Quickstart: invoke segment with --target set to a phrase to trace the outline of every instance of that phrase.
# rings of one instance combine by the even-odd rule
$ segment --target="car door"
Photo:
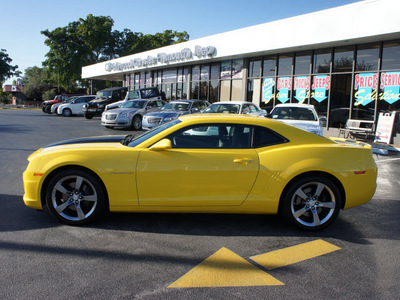
[[[137,168],[137,179],[139,206],[180,206],[184,207],[197,206],[236,206],[241,204],[247,197],[256,179],[259,169],[258,153],[251,147],[252,133],[252,128],[248,126],[228,124],[198,125],[185,128],[169,136],[172,143],[172,149],[159,151],[149,150],[143,150],[139,158]]]
[[[83,105],[85,104],[84,99],[85,98],[81,97],[73,101],[74,102],[70,104],[70,107],[73,114],[82,114]]]

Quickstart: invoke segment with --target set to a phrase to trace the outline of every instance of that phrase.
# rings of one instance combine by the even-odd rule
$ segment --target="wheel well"
[[[285,195],[293,182],[294,182],[305,177],[315,176],[320,177],[324,177],[328,179],[334,183],[338,189],[340,193],[342,199],[341,208],[343,209],[345,205],[346,200],[346,196],[344,188],[341,182],[334,176],[328,173],[319,171],[314,171],[312,172],[308,172],[298,175],[290,180],[290,181],[285,187],[281,195],[279,203],[279,210],[281,210],[280,206],[282,202],[282,200]]]
[[[70,170],[80,170],[89,173],[97,179],[102,187],[105,194],[105,198],[107,202],[106,208],[110,207],[109,206],[108,199],[108,194],[104,184],[100,177],[94,172],[88,168],[77,165],[69,165],[67,166],[60,167],[54,170],[49,174],[46,177],[41,188],[41,194],[40,194],[42,206],[43,207],[46,205],[45,192],[51,179],[57,174],[63,171]]]

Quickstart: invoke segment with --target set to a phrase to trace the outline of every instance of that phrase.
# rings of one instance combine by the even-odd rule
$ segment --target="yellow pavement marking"
[[[315,241],[309,242],[294,246],[251,257],[251,259],[268,270],[270,270],[299,262],[319,256],[336,251],[342,249],[330,243],[321,240],[317,240]]]
[[[255,286],[268,286],[283,285],[285,284],[255,266],[238,255],[226,248],[222,248],[216,252],[191,270],[169,286],[169,288],[181,288],[204,287],[222,287]]]

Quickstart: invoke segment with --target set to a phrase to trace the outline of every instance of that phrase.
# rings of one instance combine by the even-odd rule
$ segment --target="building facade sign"
[[[178,52],[168,53],[159,53],[155,56],[148,56],[145,58],[134,58],[129,61],[125,62],[109,62],[105,64],[105,70],[108,72],[120,71],[118,72],[133,70],[136,68],[143,68],[160,65],[167,65],[174,62],[182,62],[186,61],[193,60],[193,57],[197,57],[198,59],[202,59],[215,56],[216,51],[215,47],[211,46],[204,47],[200,46],[195,46],[194,52],[188,48],[185,48]]]
[[[331,79],[329,75],[315,75],[313,79],[313,83],[312,88],[313,91],[311,95],[313,99],[320,103],[326,99],[328,98],[328,94],[327,94],[330,88]]]
[[[400,72],[384,72],[386,73],[381,73],[381,76],[380,87],[382,91],[381,95],[380,100],[384,100],[390,104],[392,104],[400,99]]]

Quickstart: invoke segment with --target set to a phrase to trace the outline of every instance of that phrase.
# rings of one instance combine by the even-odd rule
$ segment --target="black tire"
[[[139,115],[137,115],[133,117],[131,127],[134,130],[141,130],[142,128],[142,117]]]
[[[113,129],[113,127],[111,126],[105,126],[105,128],[109,129]]]
[[[85,113],[84,116],[86,119],[92,119],[93,117],[94,116],[88,113]]]
[[[288,188],[281,201],[281,210],[286,220],[303,230],[312,231],[316,231],[324,228],[331,224],[337,217],[341,208],[342,198],[337,186],[330,180],[324,177],[310,176],[308,177],[304,177],[296,181]]]
[[[97,178],[87,172],[80,170],[74,170],[72,169],[59,172],[52,178],[47,187],[45,196],[47,206],[52,216],[64,223],[70,225],[83,225],[92,221],[105,212],[106,208],[106,193],[104,189]]]
[[[72,113],[71,109],[67,108],[64,108],[62,112],[63,116],[68,117],[69,117],[73,114]]]
[[[45,113],[51,114],[51,106],[49,105],[48,104],[45,108]]]

